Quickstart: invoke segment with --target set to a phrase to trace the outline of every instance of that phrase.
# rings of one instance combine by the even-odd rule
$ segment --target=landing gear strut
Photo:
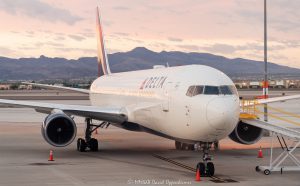
[[[212,143],[204,142],[206,143],[200,143],[200,146],[203,151],[203,162],[199,162],[197,165],[196,169],[200,171],[200,175],[209,177],[214,175],[215,170],[213,162],[211,162],[212,158],[209,154],[209,150],[211,147]]]
[[[194,151],[195,150],[194,145],[195,144],[190,144],[184,143],[177,141],[175,141],[175,146],[176,150],[185,150]]]
[[[85,139],[79,138],[77,141],[77,150],[81,152],[85,152],[89,147],[90,151],[98,151],[98,140],[94,138],[92,138],[92,133],[100,127],[102,128],[104,127],[108,128],[107,127],[111,124],[107,122],[102,122],[101,124],[97,125],[92,124],[92,122],[91,118],[86,118],[86,126],[85,135]]]

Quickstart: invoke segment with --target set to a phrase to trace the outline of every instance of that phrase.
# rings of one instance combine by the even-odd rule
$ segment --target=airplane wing
[[[52,85],[40,84],[36,83],[22,82],[22,84],[30,85],[34,86],[48,89],[63,90],[72,91],[88,94],[90,93],[90,91],[86,89],[74,88],[68,87],[58,86]]]
[[[300,133],[299,131],[284,127],[279,126],[271,123],[262,121],[257,119],[242,119],[242,123],[243,122],[250,125],[261,128],[267,130],[284,135],[285,136],[299,140],[300,138]]]
[[[54,110],[60,110],[69,115],[75,115],[83,117],[87,117],[98,120],[111,122],[114,123],[122,123],[125,121],[127,121],[128,117],[127,112],[125,108],[113,107],[101,107],[95,106],[73,105],[60,104],[50,103],[35,102],[27,101],[20,101],[10,100],[0,99],[0,103],[1,105],[5,105],[17,107],[21,107],[34,108],[37,112],[46,113],[50,113]]]

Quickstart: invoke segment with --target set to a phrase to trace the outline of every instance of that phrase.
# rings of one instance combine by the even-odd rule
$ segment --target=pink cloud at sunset
[[[56,57],[77,58],[87,56],[96,56],[95,15],[95,9],[98,4],[101,10],[105,37],[106,35],[106,45],[110,53],[121,51],[127,51],[139,46],[143,46],[155,51],[169,50],[175,50],[187,52],[207,52],[231,58],[238,57],[259,60],[263,60],[263,0],[212,0],[208,1],[202,0],[129,0],[115,1],[103,0],[99,1],[95,0],[86,1],[82,0],[65,1],[49,0],[0,0],[0,16],[1,20],[0,35],[0,56],[19,58],[24,57],[37,57],[41,55]],[[269,60],[276,63],[300,68],[300,11],[300,1],[274,0],[268,0],[269,17],[268,22],[269,46]]]

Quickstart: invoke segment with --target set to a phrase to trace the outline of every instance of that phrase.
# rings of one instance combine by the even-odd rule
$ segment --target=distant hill
[[[149,69],[153,67],[153,65],[166,65],[167,63],[171,66],[195,64],[207,65],[219,69],[231,77],[254,76],[262,76],[263,72],[263,62],[239,58],[231,59],[207,53],[187,53],[175,51],[168,52],[164,51],[157,53],[142,47],[138,47],[128,52],[121,52],[108,55],[112,72],[119,72],[145,69]],[[70,60],[63,58],[49,58],[41,55],[39,58],[25,58],[15,59],[0,57],[0,80],[32,80],[55,79],[70,79],[88,77],[96,77],[97,73],[97,61],[96,57],[84,57],[77,60]],[[269,63],[269,74],[300,76],[300,69],[292,68],[285,66],[278,65],[273,63]]]

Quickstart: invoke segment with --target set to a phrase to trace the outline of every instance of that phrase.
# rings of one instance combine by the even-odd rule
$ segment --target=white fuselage
[[[192,86],[210,86],[219,87],[224,85],[234,87],[232,80],[222,72],[211,67],[199,65],[184,66],[163,68],[111,74],[100,77],[93,82],[90,91],[90,99],[92,105],[101,106],[114,106],[126,108],[128,116],[128,122],[134,123],[168,137],[181,141],[196,141],[211,142],[222,139],[230,134],[238,123],[239,117],[239,98],[237,93],[228,95],[220,94],[201,94],[193,96],[187,96],[188,89]]]

